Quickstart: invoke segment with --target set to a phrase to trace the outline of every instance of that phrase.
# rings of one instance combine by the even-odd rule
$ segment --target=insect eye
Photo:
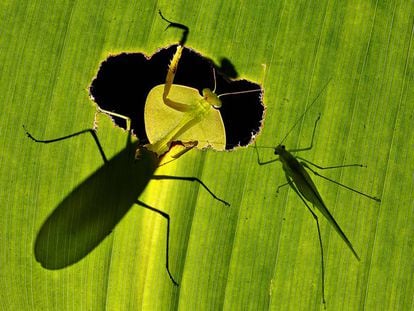
[[[211,104],[212,107],[217,108],[215,109],[221,108],[222,104],[221,101],[217,95],[209,89],[207,88],[206,88],[202,90],[202,92],[203,96],[207,102]]]

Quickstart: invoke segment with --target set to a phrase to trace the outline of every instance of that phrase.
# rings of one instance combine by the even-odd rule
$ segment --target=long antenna
[[[313,106],[320,96],[324,91],[332,79],[333,78],[330,78],[318,94],[312,102],[305,110],[297,120],[285,136],[282,140],[279,145],[281,145],[285,140],[288,136],[293,130],[298,123],[312,106]]]
[[[258,89],[249,90],[243,91],[233,92],[225,93],[218,95],[219,98],[223,96],[233,95],[242,94],[257,92],[262,91],[262,89],[260,88]]]

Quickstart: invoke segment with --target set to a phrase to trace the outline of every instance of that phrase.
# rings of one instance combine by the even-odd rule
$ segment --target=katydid
[[[183,25],[169,21],[159,12],[161,17],[170,24],[166,27],[176,27],[184,30],[183,38],[180,42],[168,68],[165,84],[158,85],[151,89],[146,100],[144,116],[146,133],[150,143],[146,145],[148,149],[160,155],[168,151],[170,144],[175,141],[179,141],[191,148],[196,147],[200,149],[207,147],[211,147],[217,150],[224,150],[226,145],[226,133],[221,115],[218,109],[223,105],[219,97],[227,95],[242,94],[257,92],[262,92],[261,88],[217,95],[214,89],[203,88],[201,96],[197,89],[182,85],[174,84],[174,79],[182,53],[184,44],[188,33],[188,28]],[[214,82],[215,80],[215,72],[213,68]]]
[[[292,153],[310,150],[313,146],[313,144],[316,128],[321,115],[319,115],[315,122],[310,145],[310,147],[287,150],[282,143],[294,128],[299,121],[312,106],[320,95],[328,85],[329,81],[321,91],[312,103],[308,106],[300,117],[295,123],[279,145],[274,148],[274,153],[278,158],[263,162],[260,159],[259,154],[256,147],[259,165],[269,164],[279,160],[282,164],[282,167],[284,171],[287,182],[277,188],[277,193],[282,186],[289,185],[299,197],[312,215],[316,223],[317,227],[321,256],[322,286],[322,301],[325,306],[325,279],[324,262],[323,247],[318,217],[308,203],[311,203],[313,207],[316,207],[319,211],[328,221],[345,243],[359,262],[360,258],[350,241],[345,234],[326,206],[316,186],[308,173],[305,169],[309,170],[316,175],[347,189],[362,195],[375,201],[380,202],[379,198],[366,194],[324,176],[318,173],[309,167],[309,164],[320,169],[330,169],[348,167],[364,167],[364,165],[358,164],[350,164],[326,167],[319,166],[298,156],[295,157]]]

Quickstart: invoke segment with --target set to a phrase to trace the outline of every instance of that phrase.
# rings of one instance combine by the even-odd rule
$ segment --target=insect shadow
[[[139,148],[138,143],[132,141],[130,132],[128,132],[127,144],[125,148],[108,161],[94,129],[88,129],[66,136],[49,140],[39,140],[26,131],[27,136],[34,141],[40,143],[54,143],[75,137],[84,134],[91,134],[105,163],[73,190],[55,209],[42,226],[36,238],[34,249],[35,258],[44,267],[48,269],[62,269],[77,262],[86,256],[105,239],[134,204],[139,205],[158,214],[166,220],[167,227],[166,238],[166,268],[169,276],[174,284],[178,284],[172,275],[169,267],[170,215],[137,199],[144,190],[151,179],[167,179],[197,182],[211,194],[213,198],[228,206],[228,203],[215,196],[203,182],[195,177],[187,177],[160,175],[153,175],[162,158],[143,148]],[[135,158],[137,147],[139,151],[139,159]]]
[[[220,58],[220,63],[219,67],[218,64],[216,67],[224,74],[228,77],[234,79],[238,77],[239,75],[233,63],[228,58],[224,57]]]
[[[98,169],[68,195],[56,208],[42,226],[35,241],[34,252],[36,258],[46,269],[59,269],[64,268],[79,261],[92,251],[105,237],[109,235],[118,223],[135,203],[162,216],[167,221],[166,254],[165,264],[168,275],[174,284],[178,285],[169,269],[170,215],[137,199],[144,190],[151,179],[169,179],[198,182],[202,186],[217,200],[228,206],[228,203],[215,196],[203,182],[195,177],[186,177],[159,175],[154,175],[155,171],[165,157],[171,156],[171,161],[182,155],[183,150],[176,152],[180,147],[179,143],[172,142],[166,153],[160,156],[146,148],[139,139],[135,142],[132,141],[131,132],[131,119],[124,115],[104,110],[98,105],[99,111],[125,120],[128,133],[126,147],[111,159],[107,159],[94,129],[89,129],[55,139],[41,140],[34,137],[25,129],[27,136],[34,141],[40,143],[54,143],[75,137],[87,133],[91,134],[103,159],[104,165]],[[170,22],[169,26],[183,29],[183,35],[180,41],[180,47],[185,43],[189,30],[185,25]]]
[[[349,240],[325,204],[315,184],[306,170],[308,170],[315,175],[353,192],[357,193],[377,202],[381,202],[379,198],[366,194],[322,175],[310,167],[311,166],[321,169],[334,169],[348,167],[366,167],[365,165],[359,164],[349,164],[323,167],[313,163],[299,156],[295,156],[291,153],[306,151],[312,149],[315,133],[320,116],[320,114],[315,122],[310,145],[307,147],[287,150],[283,144],[285,140],[305,114],[314,104],[330,82],[330,79],[322,89],[311,104],[305,110],[282,140],[278,146],[272,148],[278,157],[274,159],[266,161],[261,161],[258,150],[260,147],[256,147],[257,160],[259,165],[266,165],[278,161],[282,162],[282,167],[284,171],[287,182],[277,188],[277,192],[283,187],[289,185],[299,197],[313,217],[316,223],[320,248],[321,258],[321,264],[322,282],[321,286],[322,296],[322,302],[326,308],[325,291],[325,280],[324,257],[323,246],[318,217],[314,210],[316,208],[326,219],[342,239],[359,262],[360,258]],[[311,203],[311,206],[307,203]]]

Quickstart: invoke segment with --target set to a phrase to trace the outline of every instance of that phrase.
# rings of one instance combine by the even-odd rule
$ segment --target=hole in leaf
[[[151,89],[157,85],[164,84],[170,62],[178,45],[173,45],[158,51],[149,58],[141,53],[124,53],[108,57],[101,65],[97,75],[90,87],[90,95],[100,108],[131,117],[131,128],[143,144],[148,143],[148,139],[145,131],[144,116],[144,108],[147,96]],[[226,136],[226,149],[232,149],[236,146],[247,146],[261,129],[265,107],[262,103],[262,92],[257,92],[224,96],[220,98],[223,104],[220,111],[225,126]],[[258,84],[245,80],[231,80],[222,74],[220,69],[210,60],[191,49],[184,48],[173,83],[195,88],[200,92],[205,88],[214,89],[214,83],[213,66],[216,70],[216,94],[220,94],[237,92],[261,88]],[[233,76],[237,76],[237,71],[228,59],[225,59],[223,69]],[[124,120],[115,119],[116,124],[125,128]]]

